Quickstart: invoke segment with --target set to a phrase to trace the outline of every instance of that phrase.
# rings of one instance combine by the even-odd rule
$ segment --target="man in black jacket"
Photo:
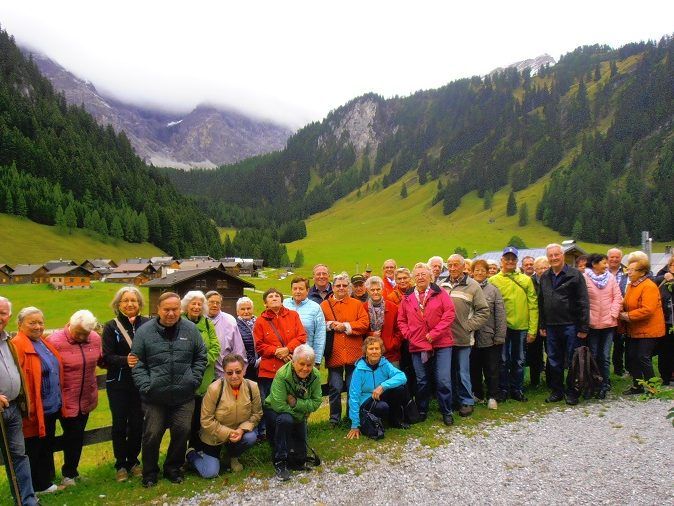
[[[541,277],[538,297],[541,334],[547,337],[547,349],[550,367],[549,383],[552,392],[545,402],[557,402],[564,399],[564,369],[570,366],[574,351],[578,347],[584,345],[589,328],[589,300],[584,276],[576,269],[565,264],[562,247],[557,244],[551,244],[546,247],[546,254],[551,267]],[[567,385],[566,400],[567,404],[574,405],[578,403],[578,392],[573,389],[567,377]]]
[[[181,468],[185,461],[185,454],[194,408],[194,392],[199,387],[207,363],[205,346],[199,332],[193,323],[181,317],[180,297],[176,293],[166,292],[160,296],[157,311],[159,315],[139,328],[134,338],[131,353],[138,357],[138,362],[132,370],[133,379],[141,395],[144,417],[142,448],[143,484],[147,488],[156,485],[159,471],[158,462],[160,444],[165,430],[169,428],[171,436],[163,471],[164,476],[174,483],[181,483],[183,479]]]

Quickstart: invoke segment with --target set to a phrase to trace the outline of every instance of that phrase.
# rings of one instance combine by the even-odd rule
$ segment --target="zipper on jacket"
[[[84,352],[81,342],[79,345],[82,357],[82,375],[81,386],[78,404],[78,412],[77,417],[82,413],[82,408],[81,403],[83,392],[85,377],[85,373],[86,361]]]

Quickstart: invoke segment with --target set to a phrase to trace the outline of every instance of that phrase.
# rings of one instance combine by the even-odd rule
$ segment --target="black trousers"
[[[654,338],[632,338],[629,345],[629,359],[628,363],[630,372],[635,386],[639,383],[636,382],[640,379],[648,380],[654,377],[654,373],[652,361],[652,357],[655,349],[658,343],[662,339]]]
[[[480,399],[485,399],[485,391],[484,386],[486,381],[488,398],[496,398],[499,394],[499,382],[502,348],[502,344],[492,346],[479,348],[474,346],[470,356],[471,374],[471,382],[473,389],[473,394]]]
[[[674,332],[670,323],[667,327],[668,331],[664,338],[664,339],[659,340],[658,349],[658,353],[659,357],[658,362],[658,368],[664,384],[670,384],[674,370]]]
[[[529,367],[530,383],[531,388],[540,385],[540,376],[544,369],[543,353],[544,347],[544,342],[545,338],[539,334],[538,334],[533,342],[526,344],[526,362]]]
[[[45,424],[46,432],[45,437],[31,437],[25,439],[25,445],[26,453],[29,457],[33,487],[36,492],[43,491],[51,486],[55,477],[55,470],[53,454],[53,442],[54,438],[56,421],[59,416],[59,412],[49,415],[45,415]]]
[[[388,423],[391,427],[399,427],[404,420],[403,406],[409,401],[410,397],[405,385],[384,391],[380,397],[380,401],[376,401],[371,397],[360,405],[359,415],[362,421],[364,413],[371,410],[383,421]]]
[[[194,403],[194,408],[191,425],[190,436],[188,444],[188,448],[193,448],[198,451],[203,449],[202,443],[199,436],[200,426],[201,428],[200,421],[201,407],[202,405],[203,397],[195,394]]]
[[[138,457],[140,452],[143,429],[143,415],[140,396],[136,389],[117,389],[109,388],[107,392],[112,418],[112,443],[115,460],[115,469],[125,468],[129,472],[133,466],[140,464]]]
[[[64,463],[62,467],[62,477],[75,478],[79,476],[78,470],[77,470],[81,456],[82,450],[84,433],[89,416],[89,414],[80,414],[74,417],[61,417],[59,418],[63,431],[63,443]]]
[[[628,361],[629,345],[630,337],[623,333],[617,333],[614,337],[613,348],[612,361],[614,369],[614,373],[617,375],[622,375],[626,369],[629,370]]]

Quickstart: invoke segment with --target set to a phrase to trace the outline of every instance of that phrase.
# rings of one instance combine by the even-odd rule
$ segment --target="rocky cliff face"
[[[199,106],[188,114],[177,116],[163,112],[145,109],[121,102],[100,94],[92,84],[77,77],[44,55],[25,50],[25,54],[30,53],[42,74],[50,80],[57,91],[63,92],[68,103],[78,105],[83,104],[86,110],[101,124],[109,124],[117,131],[124,131],[139,156],[147,162],[157,166],[168,166],[180,168],[202,167],[211,168],[219,165],[233,163],[248,157],[283,149],[292,131],[286,127],[269,122],[256,120],[236,112],[205,105]]]
[[[531,72],[531,75],[535,75],[540,69],[546,65],[554,65],[556,62],[554,58],[547,54],[543,54],[534,58],[528,59],[510,64],[506,67],[500,67],[495,69],[489,73],[490,75],[497,72],[500,72],[508,68],[516,68],[520,72],[530,68]]]

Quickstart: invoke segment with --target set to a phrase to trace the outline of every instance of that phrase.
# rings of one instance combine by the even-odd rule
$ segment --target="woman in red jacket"
[[[18,314],[19,333],[12,339],[17,355],[18,363],[24,374],[26,392],[30,400],[28,416],[23,419],[23,430],[25,441],[26,453],[29,457],[33,487],[36,493],[49,493],[57,491],[58,487],[53,482],[55,475],[53,452],[53,443],[56,421],[59,417],[62,403],[61,379],[63,375],[63,369],[58,351],[48,342],[43,337],[45,327],[43,313],[35,307],[25,307]]]
[[[383,294],[383,282],[381,278],[377,276],[371,276],[365,283],[368,294],[368,301],[363,304],[366,312],[368,313],[370,324],[370,328],[367,335],[379,337],[383,340],[385,351],[384,356],[394,367],[399,368],[401,355],[400,351],[402,339],[397,323],[397,316],[398,308],[396,304],[389,300],[385,300]]]
[[[51,335],[46,340],[55,347],[61,358],[63,368],[62,383],[63,398],[60,422],[63,429],[63,443],[64,463],[62,467],[62,485],[67,486],[75,485],[75,479],[79,477],[78,468],[82,450],[84,433],[90,412],[96,408],[98,401],[98,388],[96,378],[96,367],[102,364],[102,345],[100,335],[93,330],[97,325],[97,320],[89,310],[79,310],[72,315],[67,326]]]
[[[306,332],[302,324],[298,313],[283,307],[283,294],[275,288],[270,288],[263,295],[263,299],[266,309],[255,322],[253,329],[256,353],[261,357],[258,372],[258,383],[263,404],[270,391],[271,385],[276,373],[283,365],[291,360],[294,349],[298,346],[306,343]]]

